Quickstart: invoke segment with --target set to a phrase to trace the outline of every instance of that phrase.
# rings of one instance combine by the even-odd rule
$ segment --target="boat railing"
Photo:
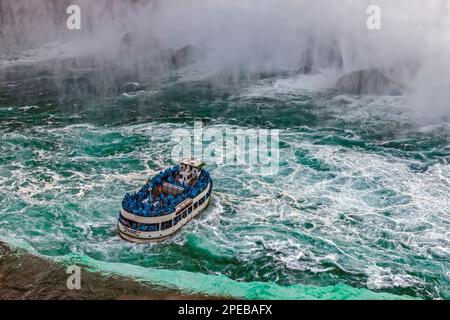
[[[175,196],[184,192],[185,189],[183,187],[172,184],[168,182],[164,182],[163,185],[163,192],[166,193],[171,194]]]

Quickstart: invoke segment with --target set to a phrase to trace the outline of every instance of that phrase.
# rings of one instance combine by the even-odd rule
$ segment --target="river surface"
[[[275,75],[232,85],[212,86],[206,81],[179,77],[146,87],[133,98],[121,95],[105,98],[86,95],[84,99],[61,101],[30,96],[25,104],[17,97],[0,100],[0,239],[55,261],[78,264],[96,271],[117,274],[187,292],[255,299],[317,299],[393,298],[450,299],[450,294],[450,121],[444,119],[428,122],[420,121],[402,97],[342,96],[315,89],[315,82],[320,75]],[[229,164],[210,164],[208,168],[214,181],[214,191],[209,208],[174,237],[161,244],[134,245],[121,240],[116,231],[116,220],[124,193],[140,188],[149,176],[173,164],[171,134],[176,129],[192,129],[195,121],[203,121],[203,127],[221,130],[262,128],[279,130],[280,161],[278,172],[273,175],[259,175],[248,166]]]

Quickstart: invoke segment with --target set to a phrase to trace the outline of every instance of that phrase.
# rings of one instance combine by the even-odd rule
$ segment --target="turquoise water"
[[[36,254],[67,263],[74,262],[96,271],[120,274],[182,290],[256,299],[299,299],[303,298],[342,299],[450,298],[450,254],[449,250],[450,214],[450,121],[440,119],[425,123],[414,115],[403,97],[372,97],[336,96],[317,91],[310,84],[314,75],[282,78],[272,78],[235,85],[216,87],[205,82],[174,79],[151,89],[140,92],[137,98],[117,97],[109,99],[88,98],[74,102],[39,99],[29,105],[3,100],[0,104],[0,236],[2,240],[24,247]],[[215,183],[212,202],[201,218],[191,223],[173,238],[161,244],[136,245],[122,241],[118,236],[115,225],[123,194],[140,187],[150,175],[172,164],[170,156],[173,146],[170,142],[172,131],[179,128],[191,129],[195,120],[202,120],[205,128],[264,128],[280,130],[280,167],[277,175],[263,176],[255,174],[250,167],[233,165],[210,165],[209,169]]]

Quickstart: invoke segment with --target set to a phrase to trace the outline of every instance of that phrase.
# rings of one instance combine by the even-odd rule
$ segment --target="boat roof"
[[[205,164],[205,163],[200,160],[193,158],[184,158],[179,161],[181,165],[182,164],[183,164],[191,166],[195,168],[201,169]]]

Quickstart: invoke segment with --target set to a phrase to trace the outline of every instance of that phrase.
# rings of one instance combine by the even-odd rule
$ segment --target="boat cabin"
[[[180,161],[180,170],[178,176],[178,182],[185,185],[192,185],[196,182],[199,177],[204,164],[202,161],[194,159],[185,158]]]

